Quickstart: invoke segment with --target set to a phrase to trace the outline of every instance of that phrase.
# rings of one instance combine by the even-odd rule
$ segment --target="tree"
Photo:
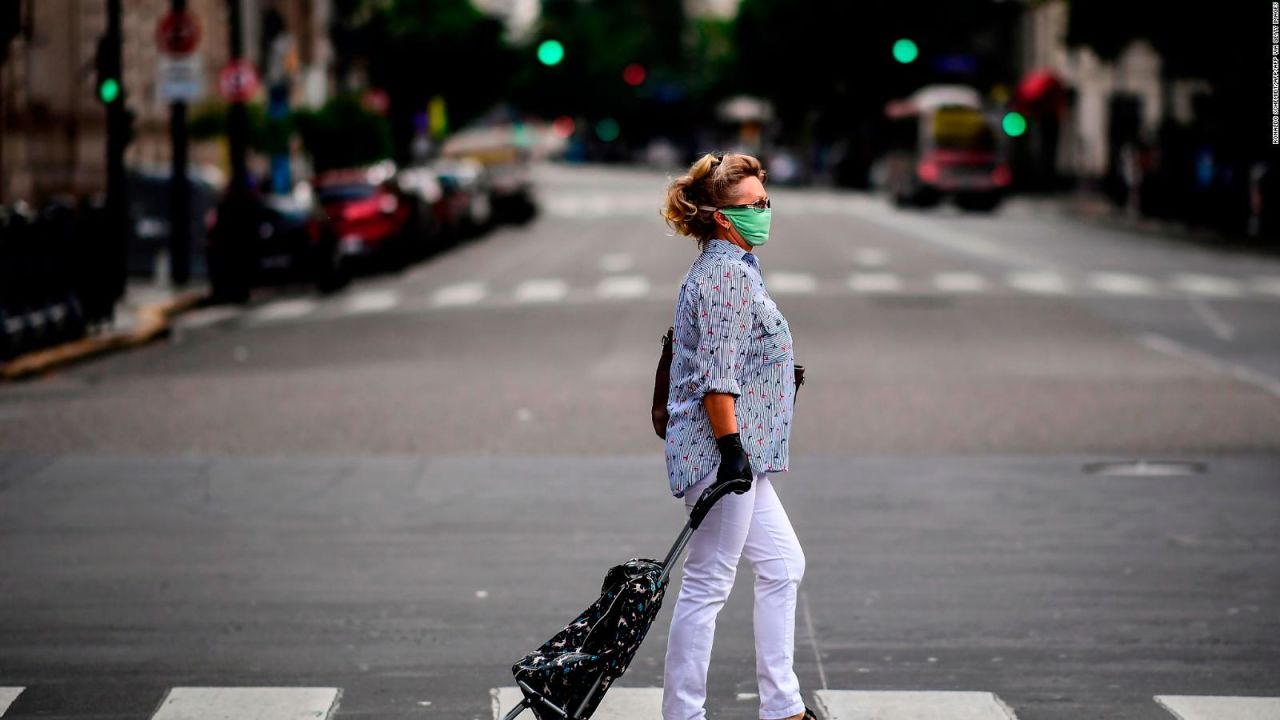
[[[413,131],[414,116],[425,111],[430,98],[441,95],[447,102],[450,118],[462,124],[480,115],[506,96],[516,57],[504,41],[502,22],[479,12],[468,0],[339,0],[333,33],[341,77],[357,66],[365,69],[369,85],[386,91],[390,99],[390,119],[397,156],[406,157]]]

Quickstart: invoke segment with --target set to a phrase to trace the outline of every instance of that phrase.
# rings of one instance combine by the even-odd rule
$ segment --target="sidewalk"
[[[1108,228],[1133,232],[1217,248],[1280,255],[1280,242],[1263,237],[1251,237],[1227,234],[1215,228],[1189,225],[1182,221],[1154,218],[1141,215],[1131,208],[1118,208],[1100,193],[1085,191],[1075,191],[1056,194],[1037,194],[1015,195],[1007,201],[1003,211],[1031,215],[1051,214],[1055,216]]]
[[[45,348],[22,355],[0,365],[0,380],[14,380],[39,374],[64,365],[119,349],[139,346],[168,333],[171,318],[200,304],[208,295],[207,286],[195,283],[182,289],[147,281],[130,281],[124,297],[117,306],[115,323],[109,329],[90,334],[78,340]]]

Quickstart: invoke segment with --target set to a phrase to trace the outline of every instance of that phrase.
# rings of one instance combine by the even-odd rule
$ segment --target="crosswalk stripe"
[[[567,285],[561,279],[551,278],[549,279],[535,279],[524,281],[516,287],[514,295],[516,301],[523,303],[546,302],[557,301],[564,298],[568,291]]]
[[[815,708],[827,720],[1017,720],[1014,712],[992,693],[971,691],[877,691],[819,690],[814,693],[820,708]]]
[[[23,687],[0,687],[0,716],[3,716],[9,707],[17,697],[21,694],[24,689]]]
[[[626,299],[643,297],[649,293],[650,285],[647,277],[635,275],[624,275],[607,277],[600,281],[597,287],[597,293],[600,297],[608,299]]]
[[[935,287],[944,292],[977,292],[983,290],[987,287],[987,280],[976,273],[962,272],[943,272],[935,275],[933,280]]]
[[[1181,720],[1280,720],[1280,697],[1204,696],[1155,695],[1153,699]]]
[[[1240,295],[1242,291],[1241,285],[1238,281],[1224,276],[1195,273],[1183,273],[1174,276],[1171,281],[1172,287],[1187,293],[1206,296],[1229,297],[1235,297]]]
[[[194,329],[209,326],[237,316],[242,313],[242,309],[236,307],[220,306],[203,308],[182,314],[176,319],[175,324],[183,328]]]
[[[593,720],[651,720],[662,717],[662,687],[631,688],[627,687],[611,687],[607,692],[592,716]],[[495,720],[500,720],[524,698],[518,687],[502,687],[491,689],[491,702]],[[517,720],[530,720],[533,716],[527,708]]]
[[[484,284],[479,282],[466,282],[438,288],[432,295],[431,304],[435,306],[454,306],[475,304],[484,298],[486,291]]]
[[[268,322],[300,318],[316,310],[317,304],[314,300],[306,299],[290,299],[271,302],[254,311],[250,319],[256,322]]]
[[[1037,294],[1064,294],[1068,290],[1065,280],[1056,273],[1048,271],[1026,271],[1010,273],[1007,278],[1008,284],[1016,289]]]
[[[853,273],[848,280],[848,287],[855,292],[892,292],[901,289],[901,280],[897,275],[889,273]]]
[[[167,693],[152,720],[326,720],[336,711],[341,695],[340,688],[268,687],[173,687]]]
[[[1156,289],[1154,284],[1150,279],[1137,275],[1128,273],[1100,271],[1089,274],[1087,281],[1090,286],[1107,293],[1121,295],[1153,295]]]
[[[813,292],[816,287],[816,279],[811,275],[806,273],[786,272],[771,272],[765,274],[765,283],[770,292],[782,294],[804,294]]]
[[[863,267],[880,267],[886,264],[887,260],[887,254],[883,249],[871,247],[859,248],[854,252],[855,263]]]
[[[382,312],[396,307],[400,301],[400,296],[396,291],[387,289],[366,291],[355,294],[347,302],[344,309],[348,314],[360,314]]]
[[[600,261],[600,267],[606,272],[622,272],[630,268],[633,263],[633,256],[627,253],[611,253],[602,257]]]
[[[1270,277],[1258,277],[1253,279],[1250,286],[1253,291],[1263,294],[1280,296],[1280,276],[1274,276]]]

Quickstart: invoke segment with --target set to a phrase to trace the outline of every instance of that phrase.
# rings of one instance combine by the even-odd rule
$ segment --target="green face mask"
[[[771,209],[758,210],[750,208],[726,208],[720,210],[732,223],[744,240],[751,246],[759,246],[767,243],[771,221]]]

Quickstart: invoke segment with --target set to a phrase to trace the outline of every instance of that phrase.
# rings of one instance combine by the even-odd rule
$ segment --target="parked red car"
[[[403,191],[393,179],[394,169],[381,166],[366,169],[331,171],[321,174],[315,181],[316,197],[336,236],[344,259],[356,264],[368,261],[388,263],[400,267],[419,255],[431,214],[424,211],[418,198]]]

